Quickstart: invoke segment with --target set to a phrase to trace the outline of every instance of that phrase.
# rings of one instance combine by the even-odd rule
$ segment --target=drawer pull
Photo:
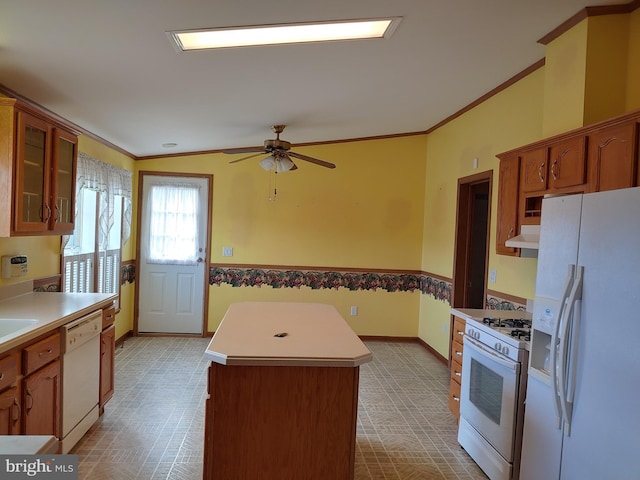
[[[464,334],[464,332],[463,331],[459,331],[457,332],[459,336],[460,335],[463,336]]]
[[[48,355],[52,353],[54,351],[50,348],[45,352],[40,352],[39,355],[40,357],[44,355]]]
[[[455,372],[455,375],[459,377],[461,377],[461,372]]]
[[[453,400],[457,402],[460,402],[460,398],[456,396],[453,396]]]
[[[462,352],[458,351],[455,352],[457,356],[462,356]]]

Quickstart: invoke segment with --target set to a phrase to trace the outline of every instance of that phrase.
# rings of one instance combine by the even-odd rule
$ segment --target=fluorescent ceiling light
[[[382,19],[353,20],[330,22],[321,22],[256,26],[178,31],[167,32],[181,51],[248,46],[318,42],[389,37],[400,21],[400,17]]]

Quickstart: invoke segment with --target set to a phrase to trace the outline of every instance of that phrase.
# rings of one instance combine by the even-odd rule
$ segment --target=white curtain
[[[154,263],[181,264],[192,265],[197,263],[198,253],[198,238],[199,186],[195,184],[184,183],[182,184],[161,184],[151,185],[148,203],[149,232],[148,263]]]
[[[93,158],[83,152],[79,152],[76,177],[76,198],[80,198],[80,192],[85,188],[99,192],[100,198],[100,209],[98,221],[103,245],[100,245],[100,249],[106,249],[106,243],[109,237],[109,233],[114,223],[114,196],[119,195],[124,197],[124,207],[122,231],[122,245],[130,238],[131,228],[132,182],[132,173],[126,170]]]

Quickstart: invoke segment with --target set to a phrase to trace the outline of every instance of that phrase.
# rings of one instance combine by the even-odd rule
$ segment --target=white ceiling
[[[544,57],[544,46],[536,42],[586,6],[624,3],[628,0],[314,0],[0,0],[0,83],[137,157],[260,145],[265,138],[274,138],[269,126],[278,123],[289,125],[282,137],[293,144],[425,131]],[[170,30],[388,16],[402,16],[402,21],[390,39],[318,44],[257,47],[178,53],[164,33]],[[161,146],[169,141],[179,144],[171,151]]]

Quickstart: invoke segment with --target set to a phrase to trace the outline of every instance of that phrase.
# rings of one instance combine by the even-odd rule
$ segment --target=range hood
[[[540,226],[538,225],[523,225],[521,228],[521,234],[509,239],[505,242],[505,246],[513,248],[518,248],[532,250],[539,250]]]

